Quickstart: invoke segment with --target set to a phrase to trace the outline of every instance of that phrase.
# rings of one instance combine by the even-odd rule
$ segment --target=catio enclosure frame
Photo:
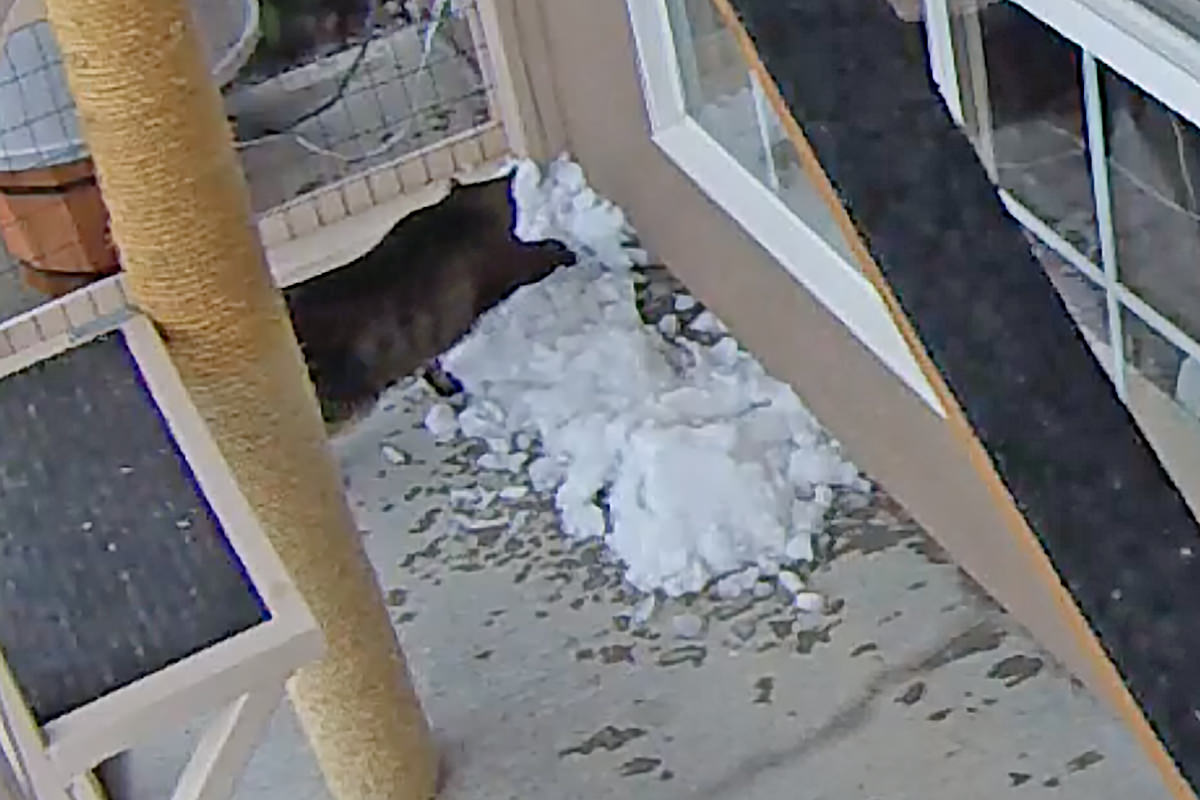
[[[308,607],[269,542],[191,400],[152,322],[130,306],[118,274],[0,324],[0,379],[112,333],[120,333],[163,420],[269,616],[252,627],[90,701],[39,726],[32,715],[1,652],[0,667],[0,790],[7,788],[17,797],[97,799],[101,796],[90,779],[90,771],[102,761],[139,744],[163,726],[185,724],[199,714],[215,710],[177,782],[174,797],[184,800],[228,796],[282,697],[286,680],[299,668],[321,656],[325,640]]]

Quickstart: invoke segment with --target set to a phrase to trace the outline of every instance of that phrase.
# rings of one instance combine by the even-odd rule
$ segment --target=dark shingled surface
[[[1143,708],[1193,786],[1200,780],[1200,589],[1200,563],[1182,553],[1200,549],[1197,526],[1180,495],[1087,347],[1019,230],[1000,203],[965,136],[955,128],[928,75],[916,28],[896,19],[885,0],[733,0],[763,58],[937,366],[948,381],[1014,497]]]
[[[44,722],[260,622],[266,615],[160,416],[120,335],[111,334],[0,381],[0,645],[38,720]]]

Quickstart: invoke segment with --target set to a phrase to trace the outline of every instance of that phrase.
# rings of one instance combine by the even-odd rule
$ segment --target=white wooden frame
[[[1194,35],[1184,31],[1134,0],[1004,0],[1015,3],[1079,46],[1082,54],[1081,90],[1092,157],[1092,188],[1101,248],[1101,264],[1094,264],[1008,191],[999,189],[1000,198],[1018,221],[1105,292],[1109,339],[1104,357],[1112,362],[1109,373],[1122,400],[1127,396],[1122,310],[1130,312],[1188,356],[1200,362],[1200,344],[1122,282],[1111,211],[1111,190],[1103,140],[1097,58],[1191,123],[1200,128],[1200,43]],[[961,124],[964,118],[950,27],[950,0],[924,0],[925,20],[928,34],[930,67],[935,80],[955,119]]]
[[[92,297],[93,319],[71,323],[70,304],[79,305],[80,296],[72,295],[0,327],[0,336],[12,341],[11,329],[32,322],[42,331],[56,313],[69,321],[61,332],[23,341],[25,345],[0,358],[0,378],[113,331],[120,331],[174,438],[270,616],[268,620],[38,727],[0,654],[0,744],[8,759],[0,759],[0,789],[14,783],[25,797],[40,800],[81,800],[99,797],[89,773],[100,762],[145,741],[158,730],[183,725],[204,711],[220,710],[204,732],[176,787],[172,800],[221,800],[228,797],[281,697],[285,681],[298,668],[322,655],[324,641],[316,622],[267,539],[191,401],[151,321],[113,299],[121,285],[114,279],[89,289],[111,308],[104,308]]]
[[[639,56],[644,96],[654,142],[707,194],[843,323],[940,417],[946,413],[891,317],[881,297],[866,278],[764,184],[759,181],[687,113],[677,51],[665,0],[626,0]]]

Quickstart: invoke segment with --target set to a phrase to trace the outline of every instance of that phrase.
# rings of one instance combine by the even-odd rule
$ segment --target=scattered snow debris
[[[674,309],[678,312],[685,312],[693,308],[696,304],[695,299],[689,295],[685,294],[677,294],[674,298]]]
[[[812,535],[821,527],[837,486],[860,491],[866,485],[788,386],[770,377],[759,363],[731,340],[713,347],[685,339],[668,341],[637,312],[629,241],[633,234],[622,212],[589,189],[578,166],[561,158],[550,165],[544,178],[533,163],[521,163],[512,182],[519,238],[559,238],[577,251],[578,263],[519,290],[478,320],[473,331],[442,357],[443,364],[464,384],[466,405],[458,420],[466,436],[539,446],[536,459],[526,468],[534,490],[553,494],[563,533],[574,538],[601,537],[627,568],[626,579],[635,589],[674,596],[699,591],[719,575],[730,593],[753,592],[760,577],[777,574],[780,564],[812,559]],[[517,470],[527,456],[487,453],[479,465]],[[692,329],[723,334],[725,327],[707,310],[692,321]]]
[[[657,602],[657,597],[653,592],[645,596],[634,606],[630,615],[631,620],[635,627],[641,627],[646,625],[652,617],[656,608]]]
[[[621,209],[608,200],[599,197],[586,183],[582,168],[564,155],[550,164],[544,180],[538,165],[529,160],[522,160],[518,165],[512,184],[513,201],[519,210],[514,233],[521,240],[531,242],[552,238],[563,242],[583,258],[590,258],[610,267],[626,269],[644,262],[645,252],[625,245],[632,243],[633,232]]]
[[[820,594],[816,592],[806,591],[795,593],[794,601],[794,605],[800,612],[810,614],[820,613],[824,608],[824,597]]]
[[[757,581],[752,590],[754,598],[763,599],[770,596],[774,593],[774,588],[768,581]]]
[[[483,510],[490,506],[498,493],[476,486],[465,488],[455,488],[451,489],[449,497],[452,508],[470,510]]]
[[[486,470],[496,471],[519,472],[524,466],[528,456],[523,453],[503,453],[488,452],[480,456],[477,461],[479,467]]]
[[[523,530],[532,513],[523,509],[514,514],[509,525],[509,532],[519,532]]]
[[[723,334],[727,333],[727,327],[710,311],[706,310],[694,318],[689,325],[689,329],[698,332],[714,334]]]
[[[499,495],[502,500],[509,502],[520,500],[527,496],[529,489],[524,486],[509,486],[500,490]]]
[[[729,337],[725,337],[718,342],[711,348],[711,352],[715,360],[722,365],[733,366],[736,362],[740,355],[738,346],[735,340]]]
[[[528,471],[534,490],[541,492],[546,492],[555,489],[566,473],[566,467],[555,458],[547,457],[540,457],[530,464]]]
[[[785,570],[781,570],[777,576],[778,584],[793,595],[797,595],[803,591],[805,586],[805,582],[800,576],[793,572]]]
[[[785,554],[790,561],[813,561],[813,551],[811,534],[803,534],[794,537],[789,540],[785,546]]]
[[[385,461],[393,465],[398,466],[406,465],[411,462],[411,458],[409,454],[389,443],[386,443],[381,446],[381,453]]]
[[[722,578],[715,584],[715,592],[718,598],[725,599],[732,599],[741,595],[744,590],[743,584],[740,579],[739,574],[735,573]]]
[[[504,513],[498,516],[490,518],[470,518],[460,515],[455,515],[455,522],[463,529],[471,532],[492,529],[500,527],[507,527],[510,523],[510,517]]]
[[[453,408],[446,403],[437,403],[431,407],[424,420],[424,425],[437,440],[443,441],[454,437],[460,427]]]
[[[697,639],[703,635],[705,626],[705,620],[698,615],[690,613],[684,613],[673,616],[671,623],[674,636],[681,639]]]
[[[660,332],[669,338],[673,338],[678,335],[680,328],[678,317],[673,314],[667,314],[660,319],[657,325]]]
[[[514,448],[520,451],[527,451],[532,447],[533,443],[532,439],[528,434],[521,432],[514,437]]]

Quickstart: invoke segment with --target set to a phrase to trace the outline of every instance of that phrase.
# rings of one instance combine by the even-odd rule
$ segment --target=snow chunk
[[[677,294],[674,298],[674,309],[678,312],[685,312],[693,308],[696,304],[695,299],[689,295],[685,294]]]
[[[457,416],[453,408],[446,403],[437,403],[431,407],[424,420],[424,424],[427,429],[438,441],[445,441],[451,439],[457,434],[459,427]]]
[[[526,468],[534,490],[553,494],[564,534],[579,538],[600,537],[627,566],[626,580],[639,591],[675,596],[701,590],[718,575],[727,594],[753,592],[761,577],[778,574],[780,565],[812,558],[812,534],[819,530],[837,487],[857,487],[862,481],[787,385],[775,380],[730,338],[710,347],[690,340],[668,341],[637,312],[628,244],[632,233],[620,210],[588,188],[577,165],[559,158],[543,176],[529,161],[519,165],[513,184],[518,236],[527,239],[558,237],[577,251],[578,263],[520,289],[478,320],[473,331],[442,357],[444,365],[465,385],[468,406],[459,417],[464,433],[488,440],[539,443],[538,457]],[[707,310],[689,327],[721,334],[726,328]],[[492,451],[480,459],[512,469],[511,457]]]

